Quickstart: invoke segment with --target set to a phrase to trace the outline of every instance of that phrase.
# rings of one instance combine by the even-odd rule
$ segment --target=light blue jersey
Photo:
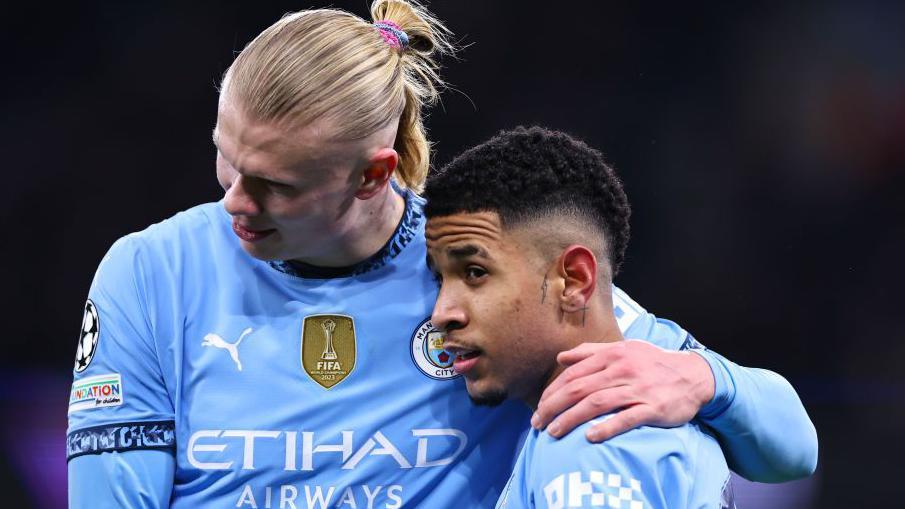
[[[425,262],[423,200],[407,192],[405,214],[393,237],[379,253],[354,267],[332,270],[255,260],[242,249],[221,202],[199,206],[117,241],[101,263],[89,293],[79,343],[69,407],[68,452],[71,507],[190,507],[305,508],[492,507],[506,482],[528,424],[529,412],[517,401],[493,409],[472,406],[463,380],[452,371],[452,359],[441,349],[441,336],[428,321],[438,289]],[[718,386],[712,413],[734,427],[750,418],[752,408],[772,413],[771,403],[748,397],[735,405],[736,381],[751,378],[761,394],[790,394],[793,401],[777,403],[790,416],[801,406],[788,384],[710,357]],[[673,349],[691,345],[688,333],[670,322],[653,317],[615,288],[615,309],[626,337],[653,338],[658,345]],[[771,449],[790,457],[796,448],[770,439]],[[740,458],[759,457],[748,450],[750,439],[737,446]],[[744,419],[734,418],[737,406]]]
[[[231,229],[231,220],[220,203],[200,206],[117,242],[103,261],[90,291],[86,320],[70,402],[68,448],[69,459],[100,452],[158,448],[174,450],[176,461],[171,507],[234,507],[265,508],[350,507],[367,508],[492,506],[505,482],[509,468],[492,468],[502,459],[511,466],[530,413],[515,403],[492,409],[476,407],[467,398],[464,382],[451,368],[452,359],[439,348],[441,336],[428,323],[436,294],[436,283],[426,267],[421,199],[408,194],[404,220],[384,250],[366,263],[322,279],[308,269],[259,261],[245,254]]]
[[[497,509],[536,508],[550,509],[573,508],[616,508],[631,509],[734,508],[728,467],[719,443],[695,423],[672,428],[641,427],[617,436],[601,444],[590,444],[585,437],[587,429],[604,418],[584,424],[561,439],[552,438],[545,432],[531,430],[520,453],[511,478],[497,505]],[[617,322],[627,337],[641,337],[664,348],[675,350],[704,347],[672,322],[651,320],[648,313],[619,289],[614,289],[613,298]]]
[[[595,421],[583,425],[561,439],[554,439],[545,432],[531,431],[520,454],[511,478],[497,505],[498,509],[524,509],[533,508],[552,509],[575,508],[654,509],[710,508],[715,509],[734,508],[729,471],[718,442],[694,423],[670,429],[642,426],[599,444],[588,443],[584,434]]]

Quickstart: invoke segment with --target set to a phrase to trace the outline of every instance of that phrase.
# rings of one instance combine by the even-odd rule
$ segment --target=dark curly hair
[[[503,224],[512,226],[524,221],[536,219],[555,214],[565,214],[583,219],[602,233],[613,276],[617,274],[622,263],[629,238],[630,207],[620,180],[598,151],[564,133],[538,127],[521,127],[501,132],[489,140],[464,152],[440,170],[428,178],[425,193],[427,200],[425,212],[428,218],[471,212],[490,211],[498,213]]]

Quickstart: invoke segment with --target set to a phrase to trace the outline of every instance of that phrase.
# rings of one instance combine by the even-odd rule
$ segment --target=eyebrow
[[[479,257],[484,258],[488,258],[486,251],[475,245],[468,244],[468,245],[452,247],[447,250],[447,253],[451,258],[462,259],[477,255]]]

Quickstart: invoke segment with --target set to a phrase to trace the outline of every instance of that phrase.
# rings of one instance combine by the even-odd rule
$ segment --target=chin
[[[478,406],[485,406],[492,407],[500,405],[509,397],[508,392],[502,389],[473,390],[469,386],[468,391],[472,403]]]
[[[241,241],[241,244],[244,251],[251,256],[259,260],[268,262],[273,261],[280,261],[283,259],[275,249],[262,249],[262,247],[245,241]]]

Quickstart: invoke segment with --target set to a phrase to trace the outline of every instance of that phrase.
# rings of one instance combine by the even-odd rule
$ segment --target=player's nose
[[[227,212],[234,216],[254,216],[260,214],[260,208],[253,195],[249,192],[248,185],[248,180],[241,175],[237,174],[225,192],[224,206]]]
[[[468,323],[467,313],[460,300],[454,292],[442,285],[431,316],[431,322],[434,327],[439,329],[448,330],[458,329],[464,327]]]

